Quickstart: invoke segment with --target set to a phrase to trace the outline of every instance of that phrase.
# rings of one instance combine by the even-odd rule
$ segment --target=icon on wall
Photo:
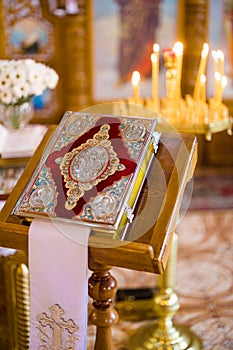
[[[27,17],[22,19],[21,19],[14,24],[12,32],[10,38],[11,44],[13,45],[13,49],[16,53],[37,55],[44,52],[48,50],[49,44],[49,34],[48,25],[45,21],[35,17]]]

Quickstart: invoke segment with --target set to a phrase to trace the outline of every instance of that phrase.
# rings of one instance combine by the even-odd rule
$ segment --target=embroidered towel
[[[34,219],[30,227],[29,234],[29,265],[30,287],[30,299],[31,307],[30,316],[31,320],[30,329],[30,350],[45,349],[69,349],[82,350],[86,349],[85,339],[86,337],[87,315],[88,292],[87,288],[88,284],[87,277],[88,279],[88,239],[90,231],[89,227],[81,226],[76,224],[61,222],[56,222],[40,219]]]

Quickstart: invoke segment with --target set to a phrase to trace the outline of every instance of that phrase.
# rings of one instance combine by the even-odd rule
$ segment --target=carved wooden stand
[[[118,315],[116,311],[112,305],[112,301],[116,293],[117,287],[117,283],[115,279],[109,271],[111,267],[104,265],[95,264],[95,266],[90,266],[90,270],[95,270],[89,279],[88,290],[89,288],[89,295],[93,300],[93,309],[89,317],[91,323],[96,325],[97,329],[95,345],[95,350],[101,350],[106,349],[111,350],[112,348],[111,326],[118,322]]]
[[[111,335],[111,326],[117,322],[118,316],[112,305],[112,301],[116,292],[116,282],[109,272],[112,266],[116,266],[134,270],[151,272],[157,274],[163,274],[167,265],[172,241],[172,233],[175,228],[180,205],[186,184],[191,179],[197,160],[197,145],[195,136],[167,133],[162,133],[156,159],[152,163],[148,174],[147,185],[142,190],[135,213],[135,219],[129,227],[127,232],[127,236],[121,244],[118,240],[112,239],[111,235],[102,237],[91,235],[89,239],[89,267],[93,272],[89,282],[89,294],[93,299],[93,310],[90,316],[91,323],[97,326],[95,350],[113,350]],[[22,250],[27,257],[28,251],[28,231],[30,223],[12,214],[12,211],[24,189],[25,185],[31,177],[42,156],[47,142],[57,126],[51,126],[39,147],[25,169],[24,173],[9,197],[6,204],[0,213],[0,246]]]

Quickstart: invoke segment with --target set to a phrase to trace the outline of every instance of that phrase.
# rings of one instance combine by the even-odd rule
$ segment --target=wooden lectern
[[[157,274],[163,274],[166,268],[172,244],[173,235],[176,225],[184,190],[187,183],[192,177],[197,160],[197,144],[195,136],[170,133],[162,133],[159,144],[158,151],[150,169],[136,208],[135,217],[128,229],[125,239],[121,241],[114,240],[109,236],[98,237],[98,235],[90,236],[89,241],[89,268],[94,272],[89,280],[89,294],[93,299],[93,309],[90,315],[90,321],[97,326],[97,332],[95,344],[95,350],[112,350],[111,331],[111,326],[117,322],[118,316],[112,305],[112,301],[116,292],[117,284],[109,270],[114,266],[135,270],[145,271]],[[11,214],[14,207],[27,182],[30,178],[41,157],[46,144],[56,127],[51,126],[39,147],[27,166],[17,185],[9,197],[0,215],[0,246],[23,250],[27,255],[28,243],[28,230],[30,223]]]

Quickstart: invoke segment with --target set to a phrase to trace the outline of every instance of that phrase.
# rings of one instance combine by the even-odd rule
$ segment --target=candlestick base
[[[200,134],[204,135],[207,141],[211,141],[212,137],[213,134],[227,130],[228,135],[232,136],[232,132],[233,118],[231,117],[226,117],[221,120],[215,121],[208,123],[195,123],[191,124],[187,122],[185,123],[181,123],[173,122],[172,125],[179,133],[183,133]],[[167,123],[166,123],[161,119],[159,124],[157,128],[159,132],[166,131],[167,129]]]
[[[174,232],[170,254],[165,272],[158,277],[158,290],[155,294],[153,301],[154,311],[157,316],[157,320],[151,322],[135,331],[129,339],[127,349],[132,350],[198,350],[202,349],[201,342],[199,339],[188,327],[179,325],[174,326],[172,320],[173,317],[179,309],[179,303],[177,294],[173,290],[175,283],[177,251],[177,245],[178,237]]]
[[[197,350],[202,349],[202,345],[198,337],[187,327],[182,325],[177,326],[173,326],[168,329],[162,329],[160,321],[155,322],[144,326],[140,329],[129,339],[129,343],[128,348],[131,350],[153,350],[157,349],[162,350]]]

